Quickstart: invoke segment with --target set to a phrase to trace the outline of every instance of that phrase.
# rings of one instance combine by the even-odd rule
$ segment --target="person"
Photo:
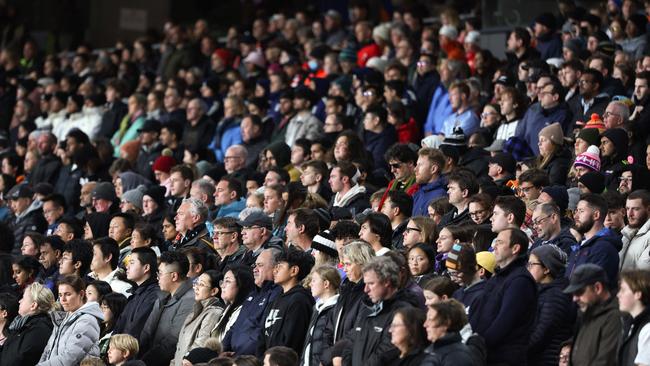
[[[389,219],[386,215],[379,213],[371,212],[362,220],[359,234],[359,238],[371,244],[371,245],[377,256],[385,255],[391,248],[392,231]]]
[[[407,227],[410,215],[413,205],[413,200],[406,192],[398,190],[387,191],[386,198],[382,205],[380,202],[380,212],[387,216],[390,220],[392,231],[392,247],[399,249],[403,248],[404,233]]]
[[[331,171],[329,179],[329,184],[334,195],[329,203],[330,209],[334,207],[340,207],[349,210],[352,215],[359,213],[370,207],[367,193],[365,187],[358,184],[360,173],[358,169],[351,163],[344,161],[340,161]]]
[[[180,238],[174,246],[176,250],[195,247],[205,251],[212,256],[217,256],[216,252],[212,246],[212,242],[206,225],[206,221],[208,217],[208,209],[203,202],[195,198],[188,198],[183,200],[176,213],[175,221],[176,231],[180,234]]]
[[[576,314],[570,297],[562,292],[568,284],[568,280],[563,275],[567,258],[566,252],[552,243],[535,248],[531,252],[526,266],[539,287],[536,319],[534,329],[530,336],[528,352],[528,365],[557,365],[559,361],[560,347],[563,342],[571,337],[571,332],[576,319]]]
[[[416,163],[418,159],[418,154],[410,145],[403,143],[392,145],[385,153],[385,159],[388,163],[391,173],[394,177],[388,184],[385,192],[380,203],[379,208],[381,210],[390,192],[396,190],[406,192],[411,198],[417,189],[415,178],[415,173]]]
[[[276,264],[273,273],[274,283],[282,288],[282,292],[269,307],[264,324],[258,346],[258,356],[263,355],[265,350],[275,346],[286,346],[300,353],[304,344],[305,337],[311,316],[311,311],[314,304],[314,299],[300,283],[308,274],[314,265],[314,258],[309,254],[293,247],[289,247],[275,258]]]
[[[564,148],[564,139],[563,128],[560,124],[556,122],[545,127],[540,130],[537,144],[539,152],[539,168],[545,172],[548,176],[550,184],[563,185],[567,179],[567,174],[569,170],[571,161],[571,155],[568,149]]]
[[[167,366],[174,356],[175,347],[178,340],[179,333],[183,323],[192,310],[194,302],[194,295],[192,291],[192,281],[186,277],[189,267],[189,263],[186,255],[176,252],[166,252],[161,255],[158,267],[158,281],[161,290],[165,292],[165,296],[156,300],[140,335],[140,358],[148,365],[163,365]]]
[[[295,366],[299,364],[299,357],[297,353],[292,349],[288,347],[280,346],[275,346],[265,351],[263,358],[264,366]]]
[[[502,363],[512,365],[525,364],[527,356],[527,340],[533,329],[534,325],[537,300],[537,288],[533,278],[527,270],[525,264],[526,260],[525,256],[528,245],[528,239],[525,233],[518,229],[506,229],[499,232],[492,245],[498,269],[494,275],[487,281],[482,295],[474,303],[473,310],[469,315],[469,320],[473,330],[483,337],[489,350],[487,358],[488,363]]]
[[[381,360],[382,364],[391,365],[418,365],[427,364],[427,362],[433,362],[433,357],[423,351],[427,342],[427,336],[423,325],[425,322],[425,313],[422,309],[406,307],[395,311],[390,327],[391,343],[395,346],[396,350],[392,350],[381,355]]]
[[[321,359],[326,343],[325,332],[325,328],[331,313],[334,309],[339,297],[338,291],[341,278],[336,268],[328,265],[321,265],[312,269],[310,283],[311,293],[314,298],[317,299],[307,331],[301,359],[301,366],[316,365],[321,364]]]
[[[22,297],[22,293],[26,287],[35,281],[42,267],[38,260],[30,256],[15,256],[12,262],[12,276],[17,286],[18,295]]]
[[[314,237],[318,234],[319,228],[319,223],[318,216],[314,210],[306,208],[300,208],[289,211],[287,222],[285,229],[285,233],[288,246],[295,246],[306,252],[311,254],[313,252],[312,245]]]
[[[621,315],[616,303],[616,299],[609,290],[610,280],[605,270],[596,264],[587,263],[578,267],[571,275],[569,284],[563,291],[568,294],[572,294],[573,301],[578,305],[581,317],[579,325],[574,332],[572,349],[570,359],[571,365],[592,365],[596,364],[611,365],[617,365],[617,352],[620,346],[622,327]]]
[[[59,275],[76,275],[80,277],[84,277],[88,274],[93,255],[92,248],[88,242],[84,240],[73,240],[65,245],[59,265]]]
[[[242,242],[242,229],[235,218],[226,217],[216,219],[213,223],[214,227],[212,235],[213,245],[219,256],[220,260],[217,269],[223,273],[227,267],[242,263],[246,249]]]
[[[221,296],[226,305],[224,312],[218,322],[211,330],[211,336],[221,341],[228,331],[237,320],[241,312],[241,308],[244,300],[250,296],[254,288],[254,281],[249,269],[242,266],[233,266],[226,271],[220,284],[222,293]]]
[[[618,359],[619,365],[639,365],[648,364],[649,360],[648,353],[648,336],[650,317],[650,312],[648,306],[650,303],[650,276],[647,271],[639,270],[629,270],[622,272],[621,276],[620,287],[617,295],[620,311],[630,314],[631,318],[626,319],[623,330],[623,336],[619,352]]]
[[[468,209],[470,197],[479,192],[479,186],[472,172],[464,170],[458,170],[448,175],[447,180],[447,192],[449,196],[449,203],[453,206],[452,210],[443,216],[440,221],[437,228],[442,228],[449,225],[456,225],[471,222]]]
[[[13,230],[15,243],[13,253],[16,254],[20,253],[20,249],[26,231],[35,231],[40,233],[44,233],[47,227],[47,222],[43,216],[43,212],[39,202],[33,199],[34,191],[26,184],[20,184],[15,186],[9,191],[5,197],[9,202],[10,207],[14,217],[11,223]]]
[[[329,170],[326,163],[320,160],[309,160],[302,165],[302,171],[300,178],[301,183],[306,187],[308,192],[319,194],[324,199],[329,202],[332,196],[331,188],[327,182],[329,177]]]
[[[45,285],[51,291],[55,289],[55,284],[59,276],[59,262],[62,256],[65,243],[57,236],[47,236],[39,246],[40,255],[39,257],[39,261],[43,267],[43,271],[37,276],[37,281]]]
[[[112,336],[110,340],[107,358],[108,362],[112,365],[119,366],[125,365],[127,361],[135,359],[139,351],[139,345],[137,339],[127,334],[117,334]]]
[[[8,292],[0,293],[0,306],[3,310],[0,314],[0,346],[2,346],[6,340],[9,332],[9,326],[18,315],[19,301],[18,297],[12,293]]]
[[[408,265],[410,274],[413,280],[417,285],[421,285],[427,280],[434,275],[436,253],[432,246],[424,243],[418,243],[410,248],[407,253],[408,257]]]
[[[100,334],[99,347],[100,357],[106,358],[108,351],[110,339],[113,333],[114,326],[117,320],[120,316],[127,302],[127,298],[122,294],[114,292],[109,292],[98,300],[102,311],[104,320],[103,320]]]
[[[245,208],[245,199],[243,198],[243,188],[240,180],[232,176],[226,176],[222,177],[216,185],[214,195],[215,203],[219,208],[216,214],[216,218],[227,217],[238,217],[239,213]]]
[[[248,215],[245,219],[238,222],[242,229],[242,242],[247,250],[241,262],[246,265],[252,266],[257,258],[263,250],[272,247],[283,248],[283,244],[281,239],[272,235],[272,223],[271,218],[262,212],[256,211]]]
[[[479,273],[476,253],[470,245],[460,243],[456,243],[452,247],[450,252],[445,262],[445,265],[452,281],[461,287],[454,291],[452,296],[447,296],[448,298],[452,297],[462,303],[465,307],[467,313],[473,311],[473,305],[477,298],[481,296],[485,287],[486,281]]]
[[[560,220],[561,216],[560,211],[557,205],[553,203],[541,203],[536,206],[533,212],[532,221],[538,235],[538,239],[531,245],[531,250],[544,245],[552,244],[557,246],[565,252],[567,256],[571,254],[576,243],[576,239],[571,233],[568,227],[562,229]]]
[[[76,365],[87,355],[99,356],[98,344],[100,333],[100,324],[103,320],[103,314],[98,303],[94,302],[86,302],[85,293],[85,281],[75,275],[68,275],[59,280],[58,284],[59,298],[63,311],[54,312],[52,316],[54,327],[39,361],[38,365]]]
[[[463,305],[455,299],[447,299],[431,304],[428,308],[425,322],[423,324],[426,331],[427,340],[432,343],[425,351],[429,355],[432,360],[427,362],[422,363],[426,365],[438,365],[447,366],[460,365],[475,366],[477,365],[472,358],[468,346],[463,343],[460,335],[460,331],[468,322]]]
[[[130,294],[131,284],[118,277],[124,275],[118,267],[119,253],[119,249],[116,241],[107,237],[96,239],[93,243],[93,256],[90,267],[91,272],[90,276],[96,279],[109,283],[114,292],[120,293],[128,297]]]
[[[640,268],[641,269],[650,269],[650,262],[644,260],[643,254],[648,248],[647,242],[650,237],[650,220],[648,220],[650,213],[650,192],[643,190],[638,190],[628,194],[626,202],[626,209],[628,224],[621,230],[623,245],[620,254],[620,260],[619,269],[624,270]]]
[[[432,245],[436,243],[438,233],[435,222],[434,220],[428,217],[416,216],[418,217],[411,217],[408,221],[403,233],[403,239],[402,243],[404,248],[408,249],[419,243],[424,243]]]
[[[430,202],[436,198],[444,196],[445,192],[445,186],[447,182],[442,174],[445,168],[445,158],[443,154],[440,150],[431,148],[424,148],[419,150],[417,161],[415,168],[415,182],[417,185],[417,190],[413,195],[413,207],[412,216],[424,216],[428,213],[427,209]]]
[[[182,359],[184,355],[192,349],[205,346],[205,341],[209,338],[211,329],[215,326],[223,314],[224,306],[220,299],[220,294],[219,283],[221,278],[221,274],[215,270],[208,270],[201,274],[194,284],[194,297],[196,301],[192,311],[184,321],[179,334],[174,357],[171,364],[177,366],[182,366]]]
[[[24,292],[18,308],[18,317],[8,326],[10,332],[2,347],[0,354],[0,365],[4,366],[19,365],[36,365],[50,337],[53,328],[53,324],[48,313],[53,309],[55,298],[51,291],[39,283],[33,283],[26,288]]]
[[[524,222],[526,211],[525,203],[519,198],[512,196],[498,196],[494,203],[493,213],[491,217],[491,228],[493,232],[498,233],[507,229],[517,229],[521,227]]]
[[[101,299],[108,294],[113,292],[111,287],[106,281],[95,280],[87,283],[86,290],[86,297],[88,302],[93,301],[101,304]]]

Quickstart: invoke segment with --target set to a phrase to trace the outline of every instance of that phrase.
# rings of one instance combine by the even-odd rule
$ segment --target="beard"
[[[633,228],[639,228],[643,226],[646,222],[648,218],[648,216],[647,212],[642,213],[639,218],[638,217],[635,224],[629,223],[629,226]]]
[[[580,234],[584,234],[591,230],[593,228],[595,221],[590,217],[587,221],[583,222],[580,223],[576,222],[576,229]]]

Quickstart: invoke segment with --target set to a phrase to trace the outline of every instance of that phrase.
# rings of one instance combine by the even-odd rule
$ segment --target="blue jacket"
[[[518,124],[514,135],[524,140],[535,155],[539,155],[538,138],[539,132],[545,127],[555,122],[559,122],[563,128],[565,135],[572,129],[572,123],[571,119],[572,115],[568,107],[563,103],[549,109],[543,109],[538,102],[530,106]]]
[[[480,120],[472,108],[468,108],[468,109],[459,114],[455,112],[448,116],[443,122],[443,127],[441,132],[446,136],[451,136],[455,127],[461,127],[466,137],[467,136],[471,136],[480,126]]]
[[[441,132],[443,127],[443,123],[446,118],[453,113],[451,105],[448,96],[448,90],[440,83],[433,94],[424,126],[424,133],[437,134]]]
[[[230,146],[240,144],[242,143],[240,123],[242,121],[236,117],[231,117],[223,120],[217,125],[213,140],[209,147],[214,151],[216,159],[221,162],[223,162],[227,150]]]
[[[219,209],[216,216],[217,218],[224,217],[229,217],[238,218],[241,211],[246,208],[246,202],[243,198],[226,205],[222,205]]]
[[[525,266],[527,261],[525,256],[519,256],[504,268],[499,268],[495,271],[495,275],[489,279],[485,285],[483,294],[473,303],[473,309],[470,309],[469,318],[472,329],[483,337],[489,350],[487,360],[488,364],[525,365],[527,357],[527,350],[529,338],[534,328],[537,303],[537,285]]]
[[[276,285],[271,281],[266,281],[256,293],[250,295],[244,302],[241,309],[240,314],[235,322],[225,335],[222,341],[223,350],[235,352],[235,355],[255,355],[257,350],[260,335],[263,324],[264,317],[270,304],[282,293],[282,288]]]
[[[446,178],[440,177],[432,183],[420,184],[417,191],[413,196],[413,207],[412,216],[428,216],[428,205],[433,199],[444,196],[446,195],[447,183]]]
[[[374,176],[383,176],[388,170],[388,166],[384,157],[385,151],[397,141],[396,131],[392,125],[386,125],[383,131],[379,133],[372,132],[364,129],[363,138],[366,150],[369,151],[373,159],[374,165]]]
[[[591,238],[583,242],[575,248],[569,259],[565,274],[565,277],[570,278],[571,275],[578,266],[588,263],[599,265],[604,269],[608,277],[610,289],[615,289],[618,285],[619,253],[622,247],[621,237],[609,228],[603,228]]]

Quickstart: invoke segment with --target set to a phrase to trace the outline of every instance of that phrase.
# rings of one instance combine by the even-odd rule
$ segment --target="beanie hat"
[[[150,187],[144,192],[143,197],[144,195],[148,196],[156,202],[156,203],[160,208],[164,208],[165,204],[165,198],[166,188],[162,186],[156,185]]]
[[[539,137],[544,137],[556,145],[563,145],[564,137],[561,125],[556,122],[543,128],[539,133]]]
[[[598,133],[602,133],[604,132],[606,128],[602,120],[598,114],[596,113],[592,113],[589,121],[587,121],[582,130],[587,129],[596,129],[600,132]]]
[[[556,21],[555,16],[551,13],[543,13],[541,14],[535,18],[534,22],[545,26],[551,30],[554,30],[556,27]]]
[[[471,268],[476,268],[476,261],[474,252],[471,248],[466,245],[457,243],[452,245],[452,247],[450,251],[447,255],[445,266],[449,269],[465,272]]]
[[[291,151],[290,147],[283,141],[280,141],[267,146],[266,150],[271,151],[277,163],[277,167],[283,168],[290,163]]]
[[[617,156],[623,156],[627,154],[628,148],[628,135],[626,131],[620,128],[615,128],[613,129],[609,129],[603,132],[602,136],[608,138],[613,144],[615,148]]]
[[[452,39],[456,39],[458,37],[458,33],[457,28],[451,25],[445,25],[441,27],[439,31],[439,35],[445,36],[448,38]]]
[[[134,205],[137,209],[142,209],[142,201],[144,194],[146,190],[146,186],[141,185],[136,188],[127,191],[122,194],[122,200],[130,203]]]
[[[587,168],[593,171],[600,171],[601,163],[599,155],[600,152],[598,147],[592,144],[585,152],[577,156],[574,165],[575,167],[582,166]]]
[[[567,259],[567,254],[557,246],[553,244],[545,244],[533,249],[530,254],[535,255],[544,266],[549,269],[550,273],[553,278],[559,278],[563,276],[565,271]]]
[[[568,206],[569,199],[566,187],[557,185],[543,188],[541,192],[548,194],[552,198],[554,203],[559,207],[561,212],[565,212]]]
[[[589,172],[580,177],[578,181],[584,185],[591,193],[600,194],[604,191],[605,187],[605,177],[602,173],[594,171],[595,172]]]
[[[224,48],[219,48],[214,51],[214,55],[215,55],[220,58],[223,63],[229,68],[232,60],[232,53],[228,50]]]
[[[577,138],[581,139],[585,141],[590,145],[600,146],[600,135],[599,128],[591,128],[587,126],[585,126],[578,134]]]
[[[117,199],[114,187],[112,183],[108,182],[100,182],[96,184],[96,185],[92,193],[92,199],[103,199],[114,202]]]
[[[166,173],[169,173],[172,167],[176,165],[176,161],[172,156],[173,152],[169,149],[164,149],[161,156],[157,158],[152,166],[152,172],[159,171]]]
[[[333,236],[329,230],[326,230],[319,233],[313,238],[312,243],[312,248],[333,257],[338,258],[338,251],[337,251]]]
[[[493,274],[495,270],[496,262],[495,256],[494,253],[487,251],[484,251],[476,253],[476,260],[477,264],[485,269],[489,272]]]
[[[462,146],[466,146],[466,137],[463,130],[460,126],[453,127],[453,131],[451,135],[445,137],[442,143],[448,145],[461,147]]]

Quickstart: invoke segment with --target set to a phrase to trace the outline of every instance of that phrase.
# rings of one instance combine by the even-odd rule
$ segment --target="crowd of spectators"
[[[265,365],[271,366],[485,365],[650,365],[650,89],[649,0],[601,0],[584,7],[571,0],[557,0],[557,13],[544,13],[506,33],[504,58],[481,46],[481,23],[474,15],[460,17],[453,6],[438,12],[439,23],[425,24],[423,7],[399,7],[377,19],[365,0],[351,0],[346,16],[336,10],[260,16],[246,29],[234,27],[219,39],[204,18],[190,26],[167,22],[161,39],[143,37],[98,51],[85,44],[70,53],[44,54],[31,38],[3,45],[0,56],[0,365]]]

